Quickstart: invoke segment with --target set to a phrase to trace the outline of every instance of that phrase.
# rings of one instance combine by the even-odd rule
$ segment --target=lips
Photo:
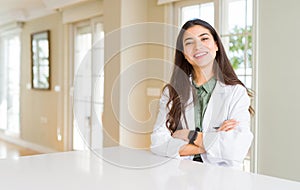
[[[208,54],[208,52],[198,52],[200,53],[196,53],[193,57],[195,58],[199,58],[204,56]]]

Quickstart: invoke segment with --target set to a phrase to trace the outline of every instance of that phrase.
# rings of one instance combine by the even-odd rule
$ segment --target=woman
[[[244,159],[251,145],[253,136],[250,130],[250,114],[253,110],[250,106],[250,99],[245,86],[237,77],[226,54],[220,38],[215,30],[211,25],[204,21],[199,19],[195,19],[189,21],[184,24],[178,36],[177,40],[175,56],[175,64],[170,83],[165,86],[160,101],[160,107],[156,123],[151,138],[151,151],[156,154],[171,157],[192,159],[196,161],[217,165],[237,168],[242,169]]]

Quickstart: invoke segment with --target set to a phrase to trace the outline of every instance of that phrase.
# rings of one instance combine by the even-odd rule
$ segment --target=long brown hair
[[[164,90],[168,87],[169,95],[169,100],[166,106],[171,109],[167,115],[166,126],[170,131],[172,133],[176,131],[179,127],[181,125],[180,120],[182,115],[184,116],[185,109],[188,104],[188,101],[190,97],[191,89],[191,83],[189,78],[193,75],[193,68],[192,66],[185,57],[183,53],[183,36],[186,30],[196,25],[199,25],[209,30],[215,41],[217,45],[218,49],[214,62],[213,67],[213,71],[215,75],[216,79],[222,82],[227,85],[235,85],[239,84],[245,87],[248,92],[249,96],[252,96],[252,92],[248,90],[242,82],[238,78],[227,56],[224,48],[220,38],[215,29],[208,23],[200,19],[194,19],[186,22],[182,27],[177,38],[176,46],[175,59],[175,64],[171,78],[170,83],[164,86]],[[249,111],[252,115],[254,112],[253,108],[250,105]]]

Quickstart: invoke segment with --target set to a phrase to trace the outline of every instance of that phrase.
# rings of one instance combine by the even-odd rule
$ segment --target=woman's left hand
[[[230,119],[225,121],[224,121],[221,126],[217,131],[225,131],[225,132],[235,129],[236,127],[239,123],[239,122],[234,119]]]
[[[189,141],[188,136],[188,135],[190,131],[191,130],[185,129],[180,129],[182,130],[177,130],[173,133],[172,137],[184,140],[185,141]]]

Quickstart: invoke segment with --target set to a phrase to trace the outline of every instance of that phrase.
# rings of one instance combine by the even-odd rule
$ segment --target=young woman
[[[226,54],[220,38],[215,30],[211,25],[204,21],[199,19],[195,19],[187,22],[182,27],[177,39],[175,58],[175,64],[170,83],[165,86],[160,101],[160,107],[155,126],[151,138],[151,151],[156,154],[164,156],[189,159],[206,163],[223,166],[238,168],[242,168],[244,159],[251,145],[253,136],[250,130],[250,114],[253,110],[250,106],[250,100],[247,89],[244,85],[237,77]]]

